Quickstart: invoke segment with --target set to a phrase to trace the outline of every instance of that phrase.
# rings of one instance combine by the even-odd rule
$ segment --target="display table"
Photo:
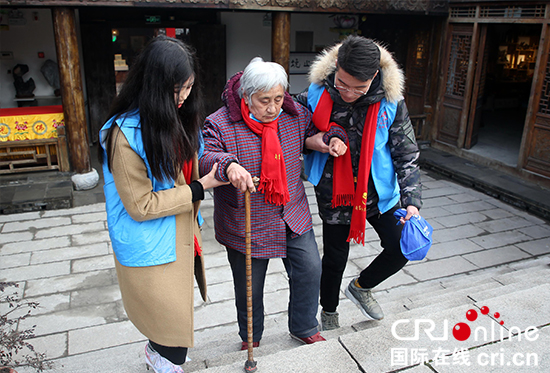
[[[0,173],[24,172],[34,170],[58,169],[62,171],[68,171],[69,167],[63,115],[63,109],[61,105],[29,107],[0,109]]]

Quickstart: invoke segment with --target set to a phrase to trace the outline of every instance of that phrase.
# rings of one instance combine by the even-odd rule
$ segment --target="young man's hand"
[[[406,207],[407,215],[403,218],[404,217],[400,218],[400,220],[401,224],[405,224],[406,221],[410,220],[411,217],[415,215],[419,215],[419,211],[418,208],[412,205],[410,205]]]

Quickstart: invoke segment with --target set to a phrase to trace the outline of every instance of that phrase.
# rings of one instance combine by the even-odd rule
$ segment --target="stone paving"
[[[46,353],[55,362],[53,372],[78,372],[80,366],[88,364],[107,350],[113,355],[120,372],[146,371],[142,351],[145,339],[126,318],[119,293],[107,228],[104,204],[99,203],[69,209],[0,215],[0,281],[14,281],[20,284],[19,293],[27,300],[39,302],[41,306],[20,324],[21,328],[36,326],[36,338],[31,341],[38,351]],[[528,260],[550,254],[550,226],[548,222],[479,192],[441,178],[435,174],[422,171],[424,208],[420,212],[434,227],[434,245],[424,260],[410,263],[402,270],[375,289],[382,297],[384,290],[462,274],[468,274],[494,267]],[[235,335],[229,350],[236,350],[239,345],[231,273],[224,248],[215,241],[212,222],[213,206],[212,196],[208,193],[200,209],[204,217],[203,238],[209,299],[204,304],[195,290],[195,318],[196,344],[189,354],[191,359],[201,355],[201,344],[205,345],[220,335]],[[265,287],[266,324],[279,333],[287,333],[286,324],[278,320],[287,313],[288,283],[282,260],[271,260]],[[377,235],[367,224],[365,247],[352,245],[343,287],[381,251]],[[315,233],[321,254],[321,221],[318,216],[312,185],[305,183],[313,217]],[[342,293],[342,306],[349,302]],[[6,309],[6,304],[0,304],[0,313]],[[29,368],[20,368],[20,372],[30,372]]]

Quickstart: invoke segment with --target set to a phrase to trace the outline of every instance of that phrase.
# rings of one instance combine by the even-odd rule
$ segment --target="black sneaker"
[[[321,327],[323,331],[333,330],[336,329],[340,328],[339,321],[339,316],[338,312],[329,312],[321,311]]]

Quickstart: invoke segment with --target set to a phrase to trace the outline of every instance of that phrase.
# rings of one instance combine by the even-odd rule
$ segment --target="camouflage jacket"
[[[419,151],[406,105],[401,94],[402,90],[402,73],[397,74],[393,69],[398,69],[397,65],[387,50],[386,54],[382,53],[380,72],[374,80],[368,93],[351,104],[344,102],[337,91],[333,88],[334,80],[334,68],[324,75],[319,72],[319,60],[314,64],[310,73],[310,81],[319,84],[323,84],[330,94],[334,102],[331,120],[344,128],[348,137],[354,175],[358,175],[358,169],[363,128],[366,115],[369,105],[380,101],[385,97],[387,101],[397,102],[397,110],[395,118],[389,129],[389,139],[387,145],[389,150],[400,191],[400,202],[403,207],[411,205],[421,208],[421,194],[420,171],[418,164]],[[324,169],[322,177],[315,189],[319,212],[323,221],[329,224],[350,224],[352,210],[351,206],[340,206],[332,209],[332,180],[333,158],[329,157]],[[379,199],[371,174],[369,178],[367,205],[367,218],[379,214],[378,205]],[[296,100],[307,107],[307,90],[297,95]],[[334,53],[330,51],[321,56],[320,62],[325,63]],[[393,64],[383,63],[389,56]],[[399,80],[396,82],[387,83],[387,79]],[[322,82],[314,80],[322,76]],[[326,66],[336,66],[333,62]],[[386,51],[381,47],[382,52]]]

